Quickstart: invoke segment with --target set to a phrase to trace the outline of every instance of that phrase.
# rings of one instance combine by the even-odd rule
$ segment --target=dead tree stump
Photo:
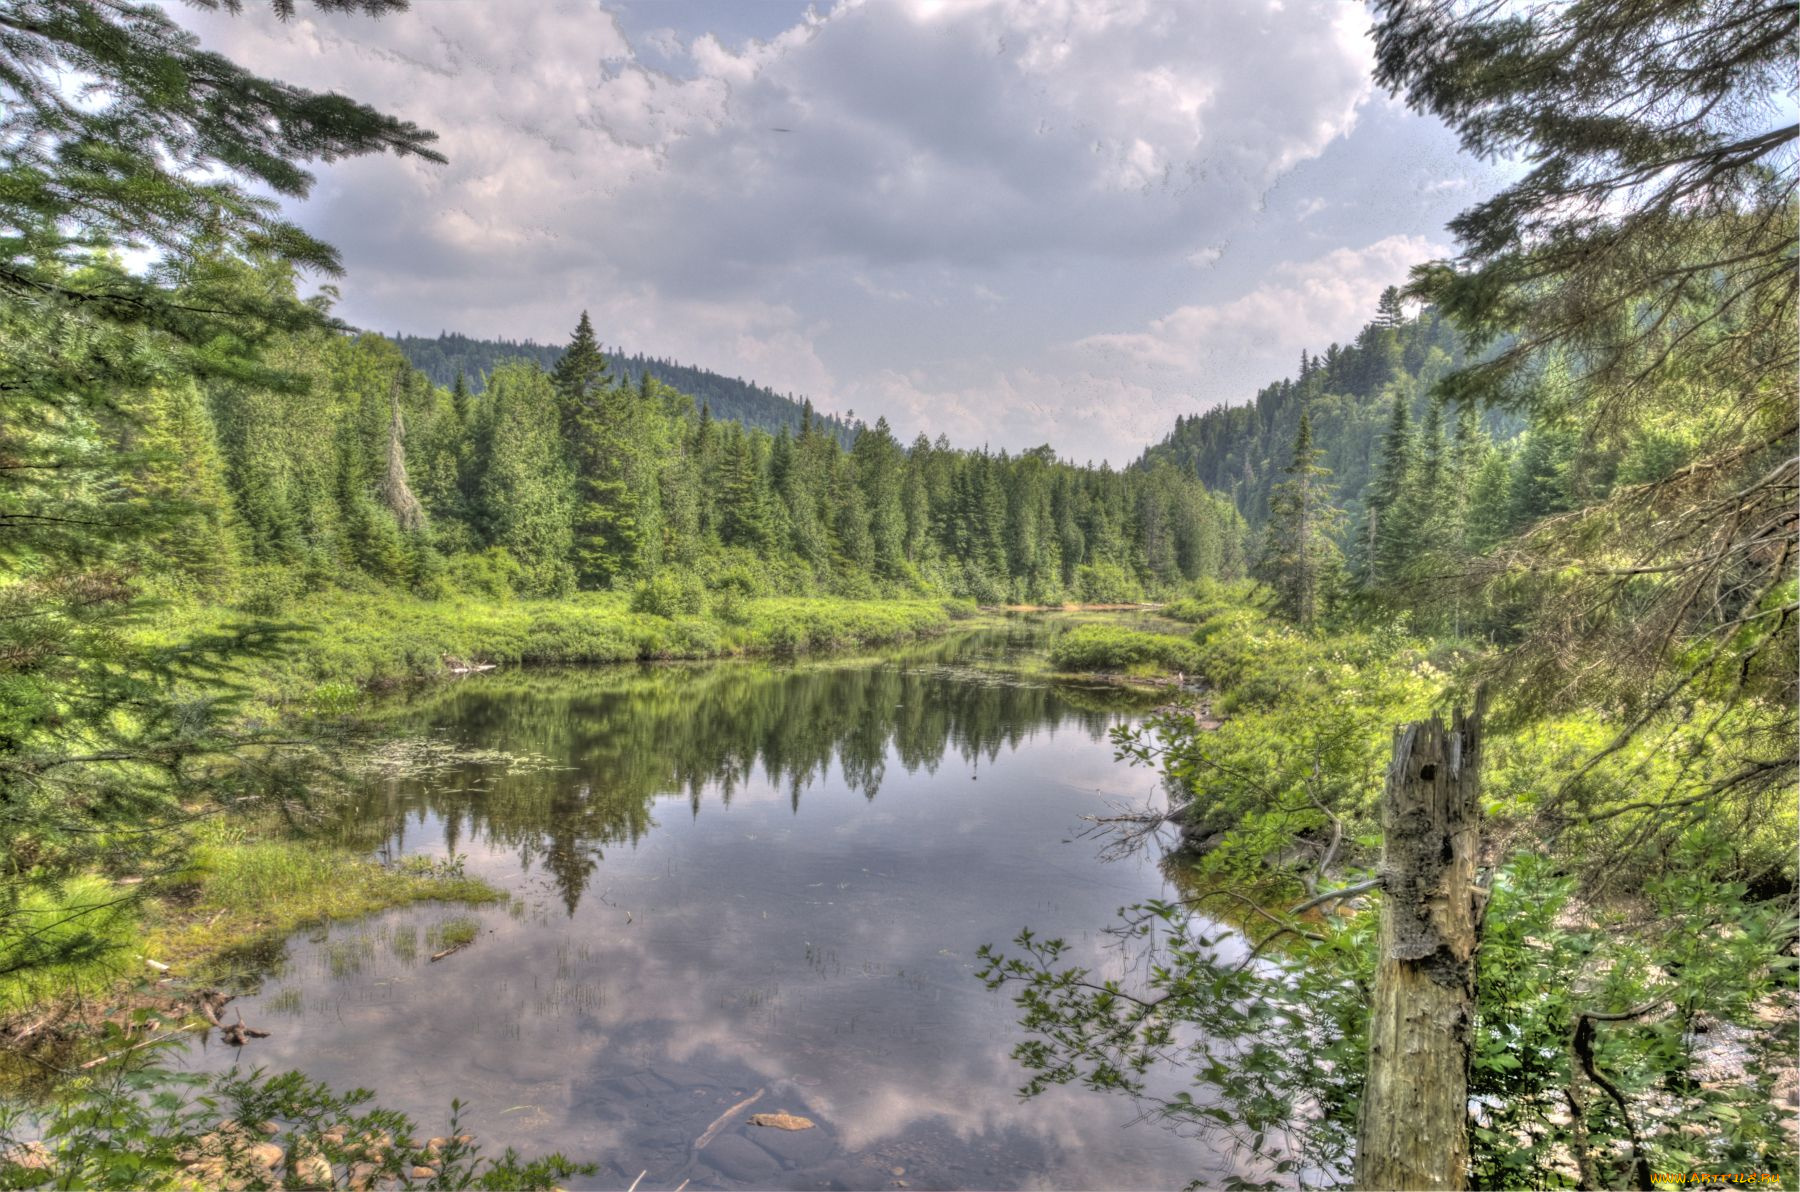
[[[1368,1069],[1359,1125],[1355,1184],[1364,1189],[1465,1189],[1469,1155],[1467,1093],[1476,993],[1476,958],[1487,894],[1476,883],[1480,827],[1479,772],[1481,701],[1471,716],[1456,712],[1448,729],[1438,717],[1398,728],[1383,799],[1382,911],[1378,963],[1371,1003]]]

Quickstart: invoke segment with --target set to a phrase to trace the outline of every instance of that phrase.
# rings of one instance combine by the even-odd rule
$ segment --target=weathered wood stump
[[[1359,1125],[1355,1184],[1364,1189],[1450,1189],[1466,1187],[1469,1152],[1467,1093],[1476,993],[1476,958],[1487,895],[1476,883],[1480,827],[1479,777],[1481,700],[1469,718],[1457,711],[1448,729],[1438,717],[1398,728],[1386,782],[1382,812],[1384,839],[1380,878],[1383,893],[1378,965],[1372,994],[1368,1069]]]

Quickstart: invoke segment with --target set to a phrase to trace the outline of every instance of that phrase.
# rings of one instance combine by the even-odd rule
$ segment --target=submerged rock
[[[780,1164],[774,1157],[751,1141],[741,1136],[728,1134],[714,1139],[701,1153],[707,1163],[722,1173],[735,1179],[753,1182],[779,1171]]]
[[[759,1113],[751,1116],[749,1120],[751,1125],[790,1131],[806,1130],[815,1128],[815,1124],[811,1119],[782,1112],[777,1113]]]

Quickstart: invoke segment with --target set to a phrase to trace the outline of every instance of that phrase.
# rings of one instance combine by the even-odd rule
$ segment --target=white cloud
[[[843,400],[871,421],[877,411],[885,415],[897,434],[907,440],[922,432],[934,438],[941,433],[960,446],[1016,450],[1048,442],[1060,456],[1080,463],[1108,461],[1119,467],[1136,457],[1145,445],[1166,435],[1176,413],[1155,388],[1119,375],[1084,371],[1067,351],[1056,353],[1069,370],[990,366],[965,384],[944,384],[923,371],[884,370],[846,385]]]
[[[618,21],[594,0],[499,5],[483,0],[434,0],[382,21],[303,11],[285,25],[252,8],[239,18],[181,10],[208,43],[272,76],[350,94],[441,132],[447,168],[369,158],[331,165],[298,218],[344,252],[348,319],[379,328],[561,338],[585,306],[604,339],[813,396],[820,405],[1013,448],[1049,439],[1066,453],[1125,460],[1167,428],[1171,400],[1190,400],[1219,356],[1342,337],[1372,305],[1362,274],[1431,254],[1401,237],[1285,274],[1241,298],[1219,293],[1253,240],[1263,199],[1286,173],[1352,135],[1372,94],[1365,7],[1347,0],[1175,5],[1162,0],[846,0],[767,39],[732,45],[701,29],[645,29],[645,64]],[[920,339],[946,315],[982,347],[915,374]],[[1198,267],[1203,299],[1124,335],[1089,332],[1148,317],[1157,291],[1138,280],[1169,269],[1162,293],[1192,293]]]
[[[1302,348],[1320,352],[1330,342],[1347,340],[1372,317],[1382,288],[1404,282],[1412,265],[1447,254],[1448,248],[1416,236],[1391,236],[1361,249],[1337,249],[1306,263],[1279,266],[1262,286],[1229,301],[1182,306],[1155,320],[1141,331],[1099,334],[1084,338],[1077,346],[1090,354],[1097,366],[1129,374],[1170,374],[1172,379],[1198,385],[1226,370],[1240,372],[1246,363],[1268,381],[1286,373]],[[1251,393],[1219,394],[1241,400]]]

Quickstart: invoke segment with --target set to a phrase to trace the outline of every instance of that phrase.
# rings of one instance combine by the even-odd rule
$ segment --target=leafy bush
[[[740,562],[719,568],[706,578],[706,586],[716,592],[733,593],[741,597],[754,597],[767,594],[768,586],[765,574],[749,563]]]
[[[739,627],[749,624],[752,615],[749,602],[740,591],[732,589],[724,589],[714,598],[712,612],[717,619],[727,625]]]
[[[668,618],[699,615],[704,611],[706,599],[705,588],[697,576],[684,571],[664,571],[638,584],[633,591],[629,607],[632,612]]]
[[[372,1105],[373,1094],[363,1089],[340,1094],[297,1073],[203,1076],[154,1069],[116,1074],[104,1084],[82,1083],[46,1121],[20,1106],[0,1107],[0,1188],[290,1187],[411,1186],[414,1167],[431,1166],[430,1187],[489,1189],[549,1189],[597,1169],[556,1154],[528,1160],[510,1148],[497,1158],[484,1158],[480,1145],[462,1128],[460,1102],[452,1101],[449,1126],[442,1137],[426,1140],[410,1117]]]
[[[1124,568],[1116,564],[1101,562],[1084,564],[1076,568],[1074,586],[1080,602],[1094,604],[1134,603],[1142,598],[1142,589],[1137,579]]]
[[[523,571],[511,553],[498,546],[477,554],[457,554],[446,561],[445,574],[447,582],[455,588],[470,595],[494,601],[509,600],[520,587]]]
[[[239,610],[252,616],[267,617],[280,616],[307,592],[307,584],[304,575],[295,568],[269,565],[246,568],[239,582],[239,594],[235,605]]]

